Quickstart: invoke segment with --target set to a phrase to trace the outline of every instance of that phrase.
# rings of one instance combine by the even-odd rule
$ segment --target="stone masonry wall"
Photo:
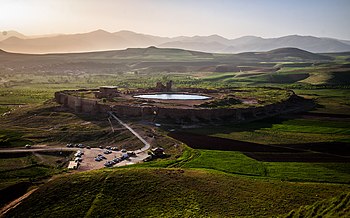
[[[91,113],[89,114],[105,113],[108,111],[114,111],[119,116],[138,117],[142,118],[149,117],[153,117],[158,119],[171,120],[175,122],[192,121],[201,121],[222,120],[241,121],[267,117],[281,113],[288,108],[289,105],[298,98],[295,94],[283,102],[276,103],[271,105],[254,107],[241,109],[231,109],[195,108],[191,109],[171,108],[166,108],[150,106],[130,105],[118,105],[112,106],[98,102],[98,100],[90,99],[86,99],[76,96],[71,95],[72,91],[55,92],[55,98],[57,103],[61,104],[65,107],[72,109],[78,113]]]

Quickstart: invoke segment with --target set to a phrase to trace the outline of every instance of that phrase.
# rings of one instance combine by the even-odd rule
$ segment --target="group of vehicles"
[[[84,156],[84,152],[80,150],[79,150],[74,154],[75,158],[74,161],[80,163],[78,162],[82,162],[83,158],[82,157],[83,154]]]
[[[99,154],[93,159],[98,162],[105,160],[107,161],[104,164],[105,167],[111,167],[118,163],[119,163],[124,160],[126,160],[137,155],[134,152],[130,151],[129,152],[125,149],[121,149],[122,155],[111,160],[107,160],[107,158],[103,155],[108,155],[112,153],[114,151],[119,151],[118,147],[108,146],[107,145],[104,149],[102,146],[99,146],[100,149],[103,149],[103,154]],[[84,153],[82,150],[78,150],[74,155],[74,162],[78,163],[78,164],[83,161],[82,155],[84,155]],[[88,146],[83,145],[85,144],[78,144],[68,143],[65,147],[72,148],[81,148],[92,149]]]
[[[77,144],[69,143],[65,146],[69,148],[77,147],[75,148],[84,148],[91,149],[91,147],[90,146],[86,146],[83,144]]]
[[[107,145],[105,149],[115,151],[119,151],[118,147],[108,146]]]
[[[108,161],[103,165],[106,167],[111,167],[116,164],[120,162],[129,158],[129,155],[126,153],[124,153],[121,157],[117,157],[110,161]]]
[[[106,157],[101,154],[99,154],[95,157],[95,161],[99,161],[98,162],[103,160],[104,159],[108,159]]]
[[[120,157],[116,157],[113,159],[105,162],[104,165],[106,167],[111,167],[120,162],[124,160],[128,159],[132,156],[136,156],[137,155],[133,152],[128,152],[124,149],[121,150],[122,154]],[[101,161],[107,158],[101,154],[99,154],[95,157],[95,161]],[[106,147],[106,149],[102,152],[107,155],[112,153],[112,147]]]

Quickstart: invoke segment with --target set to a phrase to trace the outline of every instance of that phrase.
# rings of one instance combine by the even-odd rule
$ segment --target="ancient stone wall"
[[[57,103],[61,104],[65,107],[72,109],[78,113],[88,113],[92,114],[101,113],[105,113],[108,111],[114,111],[119,116],[146,118],[148,117],[175,122],[189,122],[221,120],[225,121],[227,120],[240,122],[246,120],[252,120],[271,116],[282,113],[294,102],[298,100],[298,97],[294,94],[289,98],[284,101],[265,106],[261,106],[238,109],[222,108],[217,109],[213,108],[195,108],[189,109],[165,107],[159,107],[144,105],[116,105],[112,106],[94,99],[85,99],[71,94],[75,91],[64,91],[60,92],[55,92],[55,98]]]

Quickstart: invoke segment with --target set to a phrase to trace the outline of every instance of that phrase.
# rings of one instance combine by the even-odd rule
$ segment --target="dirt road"
[[[108,114],[118,121],[120,124],[126,128],[140,140],[145,146],[142,148],[133,152],[138,153],[140,153],[148,150],[149,148],[150,150],[151,145],[135,131],[127,124],[125,123],[116,116],[112,113],[114,112],[108,112]]]
[[[18,198],[6,205],[2,208],[0,210],[0,218],[5,216],[4,215],[10,210],[13,209],[19,205],[22,201],[23,200],[28,197],[35,191],[39,188],[34,188],[36,189],[33,189],[29,191],[25,194]]]
[[[28,149],[26,148],[2,148],[0,149],[0,153],[10,153],[27,152],[34,152],[51,151],[71,151],[73,152],[78,150],[78,148],[74,148],[58,147],[53,147],[45,146],[45,147],[38,145],[40,146],[33,146],[33,147]]]

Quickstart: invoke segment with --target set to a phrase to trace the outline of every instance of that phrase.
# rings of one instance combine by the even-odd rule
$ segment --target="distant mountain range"
[[[143,48],[151,46],[156,46],[160,48],[176,48],[197,51],[215,53],[229,53],[258,52],[269,51],[275,49],[287,47],[292,47],[316,53],[345,52],[350,51],[350,41],[327,38],[321,38],[310,36],[291,35],[277,38],[264,38],[253,36],[246,36],[234,39],[228,39],[218,35],[204,36],[196,36],[190,37],[186,36],[174,37],[162,37],[142,34],[129,31],[121,31],[112,33],[102,30],[97,30],[92,32],[77,34],[64,34],[33,36],[26,36],[15,31],[0,32],[0,49],[11,52],[24,53],[60,53],[83,52],[95,51],[116,50],[130,48]]]

